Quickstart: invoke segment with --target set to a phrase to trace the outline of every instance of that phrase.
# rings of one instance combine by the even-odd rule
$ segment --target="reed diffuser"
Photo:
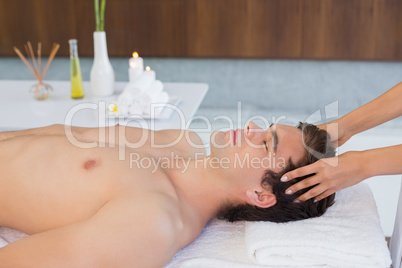
[[[32,86],[30,91],[34,93],[34,98],[38,100],[45,100],[49,98],[51,89],[53,88],[49,85],[44,83],[43,82],[44,77],[50,65],[60,46],[59,44],[55,43],[53,44],[50,55],[44,69],[42,71],[41,50],[41,42],[38,43],[37,52],[37,60],[35,57],[34,51],[32,46],[29,40],[26,45],[24,45],[25,49],[28,59],[30,59],[32,64],[29,63],[29,62],[17,47],[13,47],[16,53],[27,66],[33,74],[38,81],[38,83]]]
[[[94,0],[95,8],[95,14],[96,30],[93,34],[94,44],[94,61],[91,69],[90,76],[92,95],[95,96],[108,96],[114,94],[114,84],[115,78],[113,69],[108,56],[106,36],[104,29],[105,19],[104,21],[106,0],[102,0],[99,7],[99,0]]]
[[[105,10],[106,0],[101,0],[100,7],[99,6],[99,0],[95,0],[94,2],[95,18],[96,27],[96,31],[101,32],[99,31],[104,31],[104,18]]]

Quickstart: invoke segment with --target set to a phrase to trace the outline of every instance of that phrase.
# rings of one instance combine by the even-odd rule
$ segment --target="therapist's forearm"
[[[401,82],[377,98],[342,117],[336,121],[338,124],[344,131],[350,137],[356,134],[374,127],[393,119],[402,115],[402,83]]]
[[[369,178],[370,177],[380,175],[387,175],[402,174],[402,145],[397,145],[393,146],[381,148],[368,150],[362,152],[362,158],[364,165],[362,169],[366,171],[365,177]]]

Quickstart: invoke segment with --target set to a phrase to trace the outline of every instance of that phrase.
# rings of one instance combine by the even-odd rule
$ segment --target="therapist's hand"
[[[331,145],[335,148],[336,148],[342,145],[352,137],[348,135],[348,134],[346,130],[342,127],[339,124],[336,120],[335,120],[325,124],[317,125],[318,129],[319,128],[327,131],[331,137]]]
[[[314,175],[295,184],[288,188],[285,192],[291,194],[308,187],[315,186],[297,199],[303,201],[313,198],[318,201],[340,190],[358,183],[367,178],[367,177],[364,167],[364,161],[361,156],[361,152],[351,151],[331,158],[321,159],[314,163],[294,170],[284,174],[281,180],[284,181],[289,181],[295,178],[311,174],[315,174]]]

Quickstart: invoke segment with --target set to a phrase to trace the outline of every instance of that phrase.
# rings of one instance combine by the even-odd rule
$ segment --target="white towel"
[[[141,115],[150,116],[151,114],[152,104],[156,103],[158,106],[153,108],[155,109],[154,114],[157,118],[163,110],[165,104],[169,101],[169,96],[163,89],[163,85],[161,81],[157,80],[153,81],[149,80],[149,76],[145,76],[143,75],[138,79],[134,82],[130,82],[125,88],[122,93],[118,97],[117,102],[118,114],[127,115]],[[143,77],[143,76],[148,79],[139,79]]]
[[[132,93],[137,96],[143,92],[148,89],[155,80],[155,78],[154,76],[146,75],[139,75],[134,81],[130,81],[126,86],[124,90],[124,91]]]
[[[143,108],[142,106],[138,105],[141,97],[148,88],[155,82],[155,77],[148,75],[140,75],[135,79],[127,84],[124,89],[122,93],[118,96],[117,101],[117,107],[119,111],[117,114],[129,115],[130,114],[142,114]]]
[[[160,94],[163,90],[163,85],[161,81],[157,80],[150,85],[150,87],[143,92],[140,98],[140,102],[146,104],[146,105],[150,105],[152,103],[158,102],[157,101]]]
[[[333,206],[329,208],[323,216],[306,220],[286,223],[248,222],[245,227],[245,241],[248,253],[253,262],[261,265],[295,267],[310,267],[314,265],[321,265],[327,267],[376,267],[390,267],[390,256],[382,230],[380,226],[378,212],[369,186],[364,183],[338,192]]]
[[[151,115],[151,110],[154,109],[154,115],[158,116],[162,109],[161,108],[162,104],[163,105],[167,103],[160,103],[158,102],[159,96],[163,93],[167,93],[163,91],[163,85],[161,81],[157,80],[155,80],[148,89],[144,91],[139,99],[138,104],[139,104],[143,107],[142,110],[143,114],[147,115],[147,116]],[[151,106],[155,103],[159,103],[157,107],[153,107]]]
[[[117,106],[120,114],[128,114],[131,106],[135,101],[135,94],[131,93],[128,89],[127,92],[125,89],[118,97],[117,102]]]

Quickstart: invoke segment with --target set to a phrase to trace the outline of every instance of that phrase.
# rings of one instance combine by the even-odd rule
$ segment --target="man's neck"
[[[195,160],[189,160],[186,165],[173,165],[174,167],[166,171],[176,190],[179,200],[189,206],[194,210],[204,224],[218,213],[221,208],[230,202],[235,200],[238,193],[236,193],[234,185],[222,176],[220,170],[217,168],[212,168],[210,164],[210,159],[208,156],[201,159]]]

